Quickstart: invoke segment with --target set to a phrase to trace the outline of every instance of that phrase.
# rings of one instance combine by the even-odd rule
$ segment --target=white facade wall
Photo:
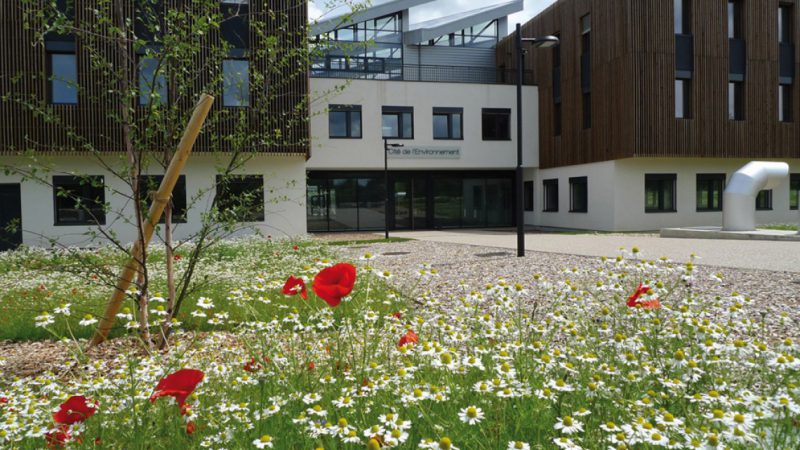
[[[240,232],[245,234],[257,228],[263,235],[286,236],[306,233],[305,194],[305,155],[287,156],[264,155],[256,154],[234,173],[245,175],[263,175],[265,191],[265,222],[246,224],[248,228]],[[49,246],[48,238],[55,238],[61,245],[94,246],[102,241],[93,242],[86,234],[97,230],[97,226],[85,225],[55,225],[54,193],[52,187],[32,180],[22,181],[19,175],[6,175],[0,172],[0,183],[21,183],[21,195],[23,244]],[[52,175],[82,174],[87,175],[103,175],[106,186],[105,198],[111,209],[106,216],[106,228],[113,230],[122,242],[132,242],[136,237],[135,227],[131,223],[133,208],[125,194],[130,195],[130,189],[125,182],[113,175],[90,155],[65,155],[37,158],[54,169],[46,178],[52,181]],[[224,168],[229,156],[225,154],[205,154],[195,153],[190,158],[183,172],[186,177],[187,204],[191,206],[194,198],[194,207],[188,211],[186,223],[176,224],[174,235],[175,240],[182,240],[197,232],[201,225],[201,214],[207,211],[215,192],[215,177]],[[19,157],[1,157],[0,166],[13,166],[28,165],[30,160]],[[113,167],[122,167],[125,160],[122,154],[105,159],[106,164]],[[164,174],[155,168],[145,174]],[[125,215],[114,214],[123,210]]]
[[[625,231],[656,230],[667,227],[708,226],[722,226],[722,212],[696,212],[696,175],[707,173],[726,173],[726,183],[735,171],[751,160],[746,159],[726,158],[632,158],[620,160],[532,171],[535,178],[534,188],[535,212],[526,214],[526,223],[534,225],[581,229]],[[645,213],[645,174],[676,174],[676,212]],[[778,223],[797,223],[800,218],[798,210],[789,210],[789,177],[773,190],[773,209],[769,211],[755,211],[757,224]],[[569,177],[588,176],[588,213],[569,213]],[[542,179],[559,178],[559,212],[542,212],[543,202]],[[779,160],[789,163],[791,173],[800,173],[800,159]]]
[[[307,165],[308,170],[383,170],[383,142],[381,124],[382,106],[412,106],[414,110],[414,139],[394,139],[390,141],[408,146],[445,147],[458,147],[461,151],[460,159],[412,159],[390,158],[389,163],[390,170],[473,170],[512,169],[516,167],[516,89],[514,85],[357,80],[311,78],[312,115],[310,121],[312,137],[311,157]],[[329,104],[362,105],[362,139],[329,139],[327,109]],[[464,140],[433,140],[432,112],[434,107],[459,107],[464,109]],[[511,108],[511,141],[482,141],[481,112],[482,108]],[[539,138],[538,133],[538,107],[528,107],[524,112],[524,167],[535,167],[538,163]],[[526,85],[523,89],[523,105],[538,105],[538,88]]]

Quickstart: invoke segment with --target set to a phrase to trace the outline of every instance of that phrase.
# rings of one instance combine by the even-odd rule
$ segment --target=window
[[[588,179],[585,177],[573,177],[569,179],[570,187],[570,212],[588,212]]]
[[[524,184],[523,194],[524,210],[527,211],[534,211],[534,181],[525,181]]]
[[[581,62],[582,108],[582,115],[583,129],[587,129],[591,128],[591,123],[592,119],[591,114],[591,17],[588,13],[580,19],[581,25]]]
[[[361,105],[330,105],[329,110],[329,138],[362,138],[362,120]]]
[[[791,174],[790,179],[790,210],[798,210],[800,203],[800,174]]]
[[[223,106],[228,107],[248,107],[250,104],[249,81],[249,61],[238,59],[227,59],[223,61]]]
[[[172,192],[172,222],[177,223],[186,223],[187,204],[186,185],[186,179],[185,175],[180,175]],[[153,200],[152,195],[156,193],[164,177],[163,175],[140,175],[139,182],[140,198],[143,205],[143,211],[147,211]],[[158,223],[165,223],[166,219],[163,213]]]
[[[779,120],[782,122],[792,122],[792,105],[793,101],[792,94],[792,84],[780,84],[779,87]]]
[[[222,40],[232,47],[233,53],[231,56],[240,56],[244,53],[241,51],[250,47],[249,36],[249,25],[248,21],[249,15],[249,6],[247,1],[223,1],[221,12],[223,16],[223,20],[219,23],[220,33]]]
[[[691,34],[691,0],[674,0],[674,22],[675,34],[679,34],[686,35]]]
[[[50,102],[56,104],[77,104],[78,100],[77,77],[77,62],[75,53],[49,53],[49,70]]]
[[[224,218],[244,222],[263,222],[265,217],[264,200],[264,183],[262,175],[246,175],[238,176],[230,175],[226,177],[217,174],[216,181],[217,210]]]
[[[700,212],[717,211],[722,211],[722,202],[726,176],[725,174],[697,174],[696,179],[696,211]]]
[[[558,179],[549,179],[547,180],[543,180],[543,187],[544,199],[543,212],[557,212],[559,208],[558,201]]]
[[[678,118],[687,119],[691,118],[691,79],[675,79],[675,117]]]
[[[554,113],[553,121],[554,127],[554,136],[560,136],[562,132],[562,113],[561,82],[561,58],[560,45],[555,45],[552,50],[553,54],[553,66],[552,79],[553,91]],[[555,36],[560,38],[560,34],[556,34]]]
[[[441,108],[435,107],[433,110],[433,139],[442,139],[459,140],[463,139],[463,108]]]
[[[583,96],[582,106],[583,124],[583,128],[587,129],[591,128],[591,93],[584,93]]]
[[[778,30],[779,43],[793,43],[793,26],[792,9],[791,5],[785,4],[779,5]]]
[[[728,83],[728,119],[738,121],[744,120],[744,83],[740,81],[732,81]]]
[[[105,225],[105,203],[104,176],[86,176],[82,177],[72,176],[53,176],[54,203],[55,209],[55,225]]]
[[[482,111],[482,136],[483,140],[511,140],[510,125],[511,121],[510,119],[511,109],[502,109],[484,108]]]
[[[758,194],[756,198],[756,210],[773,210],[772,203],[772,189],[769,190],[761,190]]]
[[[742,0],[728,0],[728,35],[729,39],[743,39],[744,36],[742,10]]]
[[[676,188],[677,174],[645,174],[645,213],[666,212],[676,212]]]
[[[151,104],[156,105],[163,105],[167,103],[167,84],[163,69],[159,60],[155,58],[142,57],[139,61],[139,105],[146,106]]]
[[[382,126],[383,138],[406,139],[413,139],[414,135],[413,122],[413,107],[404,107],[384,106],[382,112]]]
[[[554,104],[554,136],[561,136],[562,132],[562,105],[560,101]]]

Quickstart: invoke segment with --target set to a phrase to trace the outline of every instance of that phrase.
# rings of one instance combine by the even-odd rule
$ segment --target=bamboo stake
[[[131,257],[121,272],[116,287],[107,305],[106,311],[89,346],[98,345],[106,340],[122,304],[127,290],[138,271],[143,251],[149,243],[166,204],[170,199],[180,173],[185,165],[204,122],[214,101],[214,97],[206,94],[202,94],[197,104],[180,142],[150,207],[148,216],[144,225],[143,236],[142,240],[137,240],[132,248]]]

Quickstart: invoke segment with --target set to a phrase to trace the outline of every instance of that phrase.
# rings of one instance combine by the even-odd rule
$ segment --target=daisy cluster
[[[380,265],[380,256],[365,257],[358,269],[324,260],[299,267],[290,275],[255,278],[230,291],[229,296],[198,301],[196,311],[207,312],[226,302],[252,314],[235,323],[235,333],[178,333],[177,344],[167,353],[145,356],[130,354],[76,368],[69,377],[43,376],[0,381],[0,444],[16,448],[41,448],[48,433],[65,430],[71,437],[55,444],[79,448],[101,444],[116,448],[291,448],[552,449],[800,449],[800,347],[791,340],[766,335],[762,321],[747,313],[751,303],[745,295],[710,296],[693,288],[696,277],[705,276],[692,262],[644,261],[633,254],[599,260],[592,269],[566,269],[557,280],[535,275],[526,280],[501,280],[479,287],[464,283],[461,294],[439,299],[428,291],[440,272],[429,266],[421,267],[415,280],[396,280],[391,273],[371,267]],[[64,427],[53,416],[74,395],[83,395],[94,416]],[[204,374],[195,390],[175,393],[167,388],[167,381],[180,367]],[[251,306],[280,298],[283,307],[264,311]],[[397,281],[398,292],[391,294],[378,286]],[[163,396],[177,399],[151,400]]]

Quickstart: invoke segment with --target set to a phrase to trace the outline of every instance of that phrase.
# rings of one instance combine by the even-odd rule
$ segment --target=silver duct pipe
[[[771,162],[755,161],[747,164],[734,173],[723,194],[723,231],[755,231],[755,199],[760,190],[767,189],[773,189],[789,176],[789,167],[787,163],[779,162]]]

